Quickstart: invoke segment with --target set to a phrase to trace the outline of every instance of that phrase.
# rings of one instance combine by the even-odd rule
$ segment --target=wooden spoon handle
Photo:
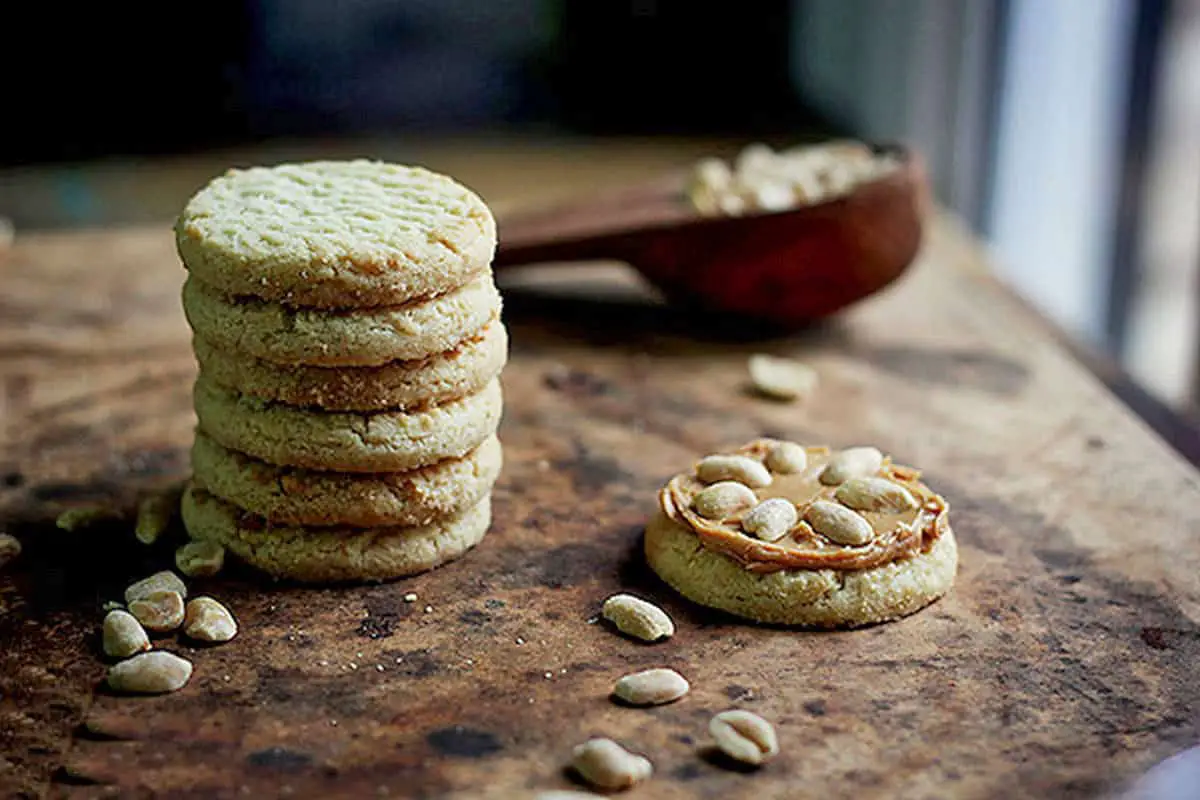
[[[519,211],[501,216],[498,221],[499,243],[493,266],[498,267],[549,261],[578,261],[604,259],[632,260],[636,255],[633,232],[695,220],[696,215],[682,198],[682,176],[670,175],[640,184],[610,190],[585,198],[573,198],[545,208]]]

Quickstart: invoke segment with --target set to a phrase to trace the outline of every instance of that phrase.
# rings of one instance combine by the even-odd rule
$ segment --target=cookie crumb
[[[12,535],[5,533],[0,533],[0,567],[4,566],[18,557],[22,550],[20,542]]]
[[[411,592],[404,595],[403,598],[404,602],[411,603],[415,602],[419,598],[416,592]]]
[[[135,538],[144,544],[150,545],[156,542],[169,528],[178,511],[183,486],[179,485],[143,498],[139,503],[135,525]]]
[[[209,541],[193,541],[184,545],[177,550],[175,556],[176,565],[180,572],[189,577],[210,577],[220,572],[224,565],[225,551],[224,547],[217,543]]]
[[[111,506],[91,505],[68,509],[59,514],[56,520],[56,526],[64,531],[72,532],[104,522],[116,519],[119,515]]]

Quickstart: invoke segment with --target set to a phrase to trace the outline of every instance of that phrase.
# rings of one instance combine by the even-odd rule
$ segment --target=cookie
[[[481,445],[461,458],[449,459],[410,471],[381,473],[348,473],[319,471],[273,465],[224,448],[205,434],[197,432],[191,453],[194,483],[219,498],[277,524],[312,526],[338,525],[360,527],[418,525],[453,516],[475,505],[490,492],[500,472],[503,460],[502,446],[496,436],[489,436]]]
[[[450,291],[488,269],[496,247],[496,225],[490,210],[476,194],[449,177],[420,168],[362,160],[314,162],[231,170],[212,181],[190,199],[174,225],[178,254],[191,274],[227,295],[249,295],[290,305],[320,308],[358,308],[396,305]]]
[[[299,406],[312,406],[335,411],[407,410],[445,402],[477,392],[500,373],[507,360],[508,340],[505,326],[497,320],[450,351],[418,360],[395,361],[374,367],[325,367],[278,364],[228,350],[222,351],[198,336],[193,339],[193,350],[202,372],[217,384],[242,394]]]
[[[382,581],[423,572],[460,557],[483,539],[491,523],[490,495],[457,516],[426,525],[364,528],[342,527],[313,528],[272,525],[221,500],[196,486],[185,490],[181,505],[182,522],[193,540],[217,542],[238,559],[277,578],[316,583],[363,582]]]
[[[246,297],[227,297],[190,276],[184,284],[182,297],[185,314],[194,333],[218,350],[241,353],[277,363],[323,366],[376,366],[403,359],[419,359],[454,349],[460,342],[474,336],[499,317],[502,301],[489,272],[473,278],[469,283],[445,294],[413,304],[359,310],[333,311],[291,307]]]
[[[346,472],[376,472],[403,471],[466,455],[497,430],[502,411],[502,392],[498,378],[492,380],[484,389],[475,394],[410,413],[391,411],[369,413],[323,412],[240,395],[223,388],[201,373],[195,382],[193,397],[199,430],[227,448],[277,465]]]
[[[945,501],[920,481],[917,470],[893,463],[872,447],[831,453],[828,449],[758,439],[730,454],[739,458],[705,458],[690,472],[674,476],[659,493],[659,509],[647,525],[643,549],[648,565],[668,584],[691,601],[757,622],[826,628],[846,628],[890,621],[918,611],[945,594],[953,585],[957,568],[957,548]]]

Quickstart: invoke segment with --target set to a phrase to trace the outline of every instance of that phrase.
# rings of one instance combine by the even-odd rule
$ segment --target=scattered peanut
[[[169,527],[179,507],[181,487],[159,492],[144,498],[140,501],[135,526],[135,537],[144,544],[153,544]]]
[[[878,472],[883,462],[883,455],[877,448],[868,446],[847,448],[835,454],[826,465],[819,478],[821,483],[827,485],[838,485],[852,478],[871,476]]]
[[[815,500],[808,508],[805,514],[805,518],[815,531],[839,545],[860,546],[869,543],[874,537],[873,528],[867,520],[855,511],[833,502],[822,500]]]
[[[765,354],[757,354],[750,357],[748,367],[753,388],[761,395],[780,400],[793,400],[811,395],[818,385],[817,372],[810,367],[794,360]]]
[[[916,501],[907,488],[887,479],[874,477],[853,478],[841,484],[834,494],[835,499],[850,508],[860,511],[907,511],[916,507]]]
[[[783,474],[791,474],[802,472],[807,466],[807,452],[804,447],[796,443],[788,441],[781,441],[774,444],[768,452],[764,460],[765,466],[771,471]]]
[[[626,675],[619,679],[614,686],[613,695],[618,699],[630,705],[639,706],[648,706],[666,704],[682,698],[691,689],[688,681],[676,671],[666,668],[656,668]]]
[[[764,541],[773,542],[783,538],[792,530],[798,520],[799,515],[795,504],[784,498],[770,498],[758,504],[742,517],[742,529]]]
[[[720,750],[735,760],[752,765],[762,765],[778,754],[779,748],[774,727],[767,721],[756,714],[745,710],[736,709],[719,713],[710,720],[709,730]]]
[[[56,519],[56,526],[64,531],[72,532],[117,518],[117,511],[110,506],[93,505],[72,508],[61,512]]]
[[[586,782],[598,788],[608,790],[626,789],[650,777],[653,770],[651,762],[643,756],[629,752],[613,740],[605,738],[594,738],[574,748],[572,766]]]
[[[147,630],[155,632],[168,632],[176,629],[182,624],[185,614],[184,604],[181,595],[175,591],[160,590],[132,601],[129,605],[129,611]]]
[[[154,651],[134,656],[111,667],[108,672],[107,683],[113,690],[130,693],[157,694],[176,691],[186,685],[192,673],[193,668],[191,663],[185,659],[164,651]]]
[[[609,597],[605,602],[602,609],[602,616],[613,624],[621,633],[644,641],[651,642],[670,637],[675,633],[674,624],[665,611],[653,604],[629,594],[622,593]]]
[[[718,454],[705,457],[696,466],[697,477],[703,482],[708,483],[731,480],[752,488],[759,488],[767,486],[772,482],[772,477],[766,467],[760,462],[747,456]]]
[[[103,621],[102,640],[104,653],[110,657],[126,658],[151,647],[149,639],[143,627],[133,615],[124,610],[114,610],[107,613]]]
[[[698,515],[708,519],[722,520],[741,510],[751,507],[757,502],[757,497],[753,491],[744,484],[732,481],[723,481],[709,486],[697,494],[693,500],[693,507]]]
[[[224,567],[225,548],[216,542],[206,541],[191,541],[176,550],[175,559],[176,565],[180,572],[189,577],[207,577],[215,575]]]
[[[19,557],[22,550],[20,542],[12,535],[5,533],[0,533],[0,568]]]
[[[175,591],[183,598],[187,597],[186,585],[179,577],[169,570],[163,570],[129,586],[125,591],[125,600],[127,604],[137,599],[143,598],[156,591]]]
[[[227,642],[236,636],[238,630],[236,622],[231,612],[222,604],[211,597],[201,596],[187,602],[184,624],[184,635],[196,640],[210,642]]]

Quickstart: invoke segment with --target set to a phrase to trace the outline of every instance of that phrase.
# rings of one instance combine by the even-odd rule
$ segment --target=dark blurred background
[[[1200,201],[1200,0],[690,0],[245,0],[193,7],[170,4],[11,4],[6,9],[0,161],[0,212],[20,230],[163,220],[213,171],[231,163],[345,151],[398,158],[422,147],[511,148],[515,158],[544,144],[569,159],[627,152],[625,170],[614,160],[614,181],[647,165],[683,162],[711,149],[726,154],[753,140],[782,145],[836,134],[910,141],[927,156],[937,197],[990,245],[1002,275],[1070,334],[1115,356],[1153,391],[1179,408],[1195,404],[1200,394],[1197,366]]]

